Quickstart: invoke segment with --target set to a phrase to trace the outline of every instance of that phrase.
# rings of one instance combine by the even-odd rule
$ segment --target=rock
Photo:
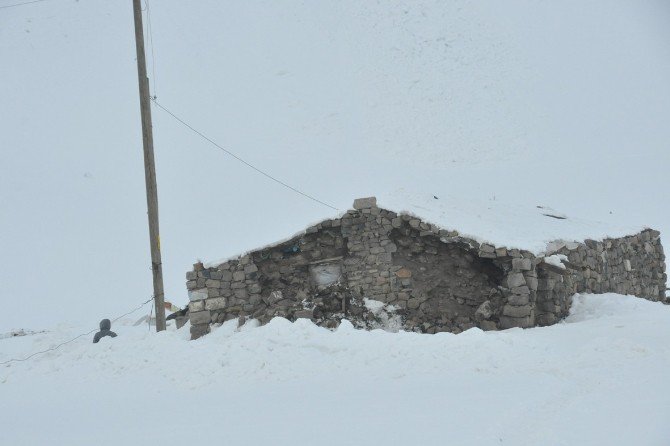
[[[354,200],[353,207],[354,209],[359,210],[372,208],[377,206],[376,199],[376,197],[369,197],[365,198],[359,198]]]
[[[517,306],[523,306],[528,304],[529,302],[529,294],[513,294],[508,297],[508,302],[510,305]]]
[[[204,308],[204,301],[202,300],[197,300],[199,301],[190,302],[188,306],[189,306],[189,312],[193,312],[202,311]]]
[[[313,310],[305,309],[303,310],[299,310],[294,313],[294,318],[297,319],[301,318],[312,319],[313,317]]]
[[[423,301],[424,300],[418,297],[414,297],[416,298],[410,298],[407,302],[407,308],[410,309],[417,309]]]
[[[410,278],[412,277],[412,271],[404,267],[395,272],[396,277],[403,279]]]
[[[497,330],[497,326],[495,322],[493,321],[486,320],[482,320],[479,325],[482,330],[487,331]]]
[[[206,288],[202,289],[195,289],[188,292],[189,300],[192,301],[205,300],[208,296],[208,292]]]
[[[207,279],[205,282],[205,286],[208,288],[219,288],[221,283],[219,282],[221,281],[211,279]]]
[[[192,324],[190,328],[191,340],[194,340],[199,338],[203,336],[208,333],[209,333],[210,328],[208,322],[207,324],[193,325]]]
[[[480,252],[487,253],[491,253],[495,254],[495,248],[493,245],[485,243],[482,243],[480,246]]]
[[[225,297],[218,297],[214,298],[206,299],[205,304],[205,309],[208,310],[216,310],[225,308],[227,301]]]
[[[242,271],[235,271],[232,277],[234,281],[241,281],[245,280],[246,276],[244,272]]]
[[[531,291],[536,291],[538,288],[538,279],[535,277],[526,277],[526,282]]]
[[[524,285],[523,286],[515,287],[511,289],[512,293],[515,294],[522,295],[526,295],[530,294],[530,290],[528,286]]]
[[[522,273],[512,273],[507,276],[506,282],[507,280],[507,286],[509,289],[521,286],[526,285],[526,282],[524,277]]]
[[[522,318],[531,315],[531,305],[518,306],[506,305],[503,308],[503,315],[516,318]]]
[[[514,270],[525,271],[530,271],[532,267],[532,264],[531,259],[527,258],[513,258],[512,261],[512,266]]]
[[[488,319],[493,316],[493,311],[491,302],[487,300],[480,305],[475,312],[475,318],[480,321]]]
[[[209,324],[211,317],[210,311],[206,310],[205,311],[191,312],[189,316],[190,321],[192,326],[202,324]]]
[[[533,322],[532,318],[528,317],[517,318],[513,317],[505,316],[501,316],[498,325],[500,329],[506,329],[515,327],[524,328],[528,328],[532,326]]]

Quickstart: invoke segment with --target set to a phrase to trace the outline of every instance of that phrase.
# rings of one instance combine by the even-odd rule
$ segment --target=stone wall
[[[235,318],[242,324],[249,317],[265,323],[277,315],[291,319],[309,318],[319,325],[334,327],[345,317],[361,328],[375,328],[393,321],[396,328],[431,333],[444,331],[459,332],[475,326],[487,330],[552,324],[567,315],[573,294],[580,292],[616,292],[656,300],[664,300],[666,279],[664,257],[658,231],[648,230],[625,238],[556,245],[552,258],[538,257],[527,251],[483,244],[424,222],[417,218],[378,208],[374,198],[356,200],[354,208],[338,219],[326,220],[290,240],[208,268],[199,263],[187,275],[192,338],[208,333],[210,325]],[[556,255],[565,255],[564,262],[556,263]]]

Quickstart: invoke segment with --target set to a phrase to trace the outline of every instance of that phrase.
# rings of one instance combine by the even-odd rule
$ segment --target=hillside
[[[444,445],[666,445],[670,439],[667,331],[670,307],[616,294],[578,296],[567,320],[551,327],[485,332],[473,328],[457,335],[354,331],[347,321],[334,331],[277,317],[265,326],[225,324],[198,341],[188,341],[188,328],[155,334],[147,324],[132,325],[150,312],[151,276],[131,0],[42,0],[19,6],[20,0],[0,0],[0,151],[0,304],[0,445],[109,445],[211,443],[282,445]],[[648,226],[659,230],[667,247],[670,241],[668,169],[670,158],[670,9],[663,1],[471,2],[466,0],[286,1],[145,0],[151,89],[160,105],[251,165],[326,204],[320,204],[273,181],[219,150],[155,105],[153,113],[166,300],[182,306],[188,302],[184,275],[194,262],[216,260],[281,240],[320,220],[347,210],[355,197],[378,196],[380,204],[498,244],[540,251],[552,240],[623,235]],[[117,318],[112,327],[120,336],[91,344],[92,334],[101,318]]]

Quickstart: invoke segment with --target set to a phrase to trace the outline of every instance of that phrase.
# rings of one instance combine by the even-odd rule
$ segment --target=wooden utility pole
[[[143,143],[147,202],[153,279],[154,298],[156,315],[156,331],[165,330],[166,324],[165,318],[164,295],[159,228],[157,191],[154,156],[149,84],[146,69],[142,16],[141,0],[133,0],[136,49],[141,112]]]

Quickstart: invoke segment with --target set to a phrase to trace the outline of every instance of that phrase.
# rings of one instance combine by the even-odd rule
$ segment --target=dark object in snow
[[[175,319],[179,317],[187,316],[188,310],[188,306],[183,309],[170,314],[166,318],[166,320],[170,320]]]
[[[101,338],[106,336],[115,337],[118,335],[110,330],[111,326],[111,323],[109,319],[103,319],[100,323],[100,331],[94,335],[93,343],[98,343]]]
[[[176,324],[176,328],[179,329],[188,321],[189,315],[189,307],[187,306],[183,309],[175,312],[166,317],[166,321],[174,319]]]
[[[433,197],[434,199],[438,199],[440,198],[434,195]]]
[[[556,215],[543,213],[542,215],[553,218],[563,220],[568,218],[564,216],[562,216]]]

